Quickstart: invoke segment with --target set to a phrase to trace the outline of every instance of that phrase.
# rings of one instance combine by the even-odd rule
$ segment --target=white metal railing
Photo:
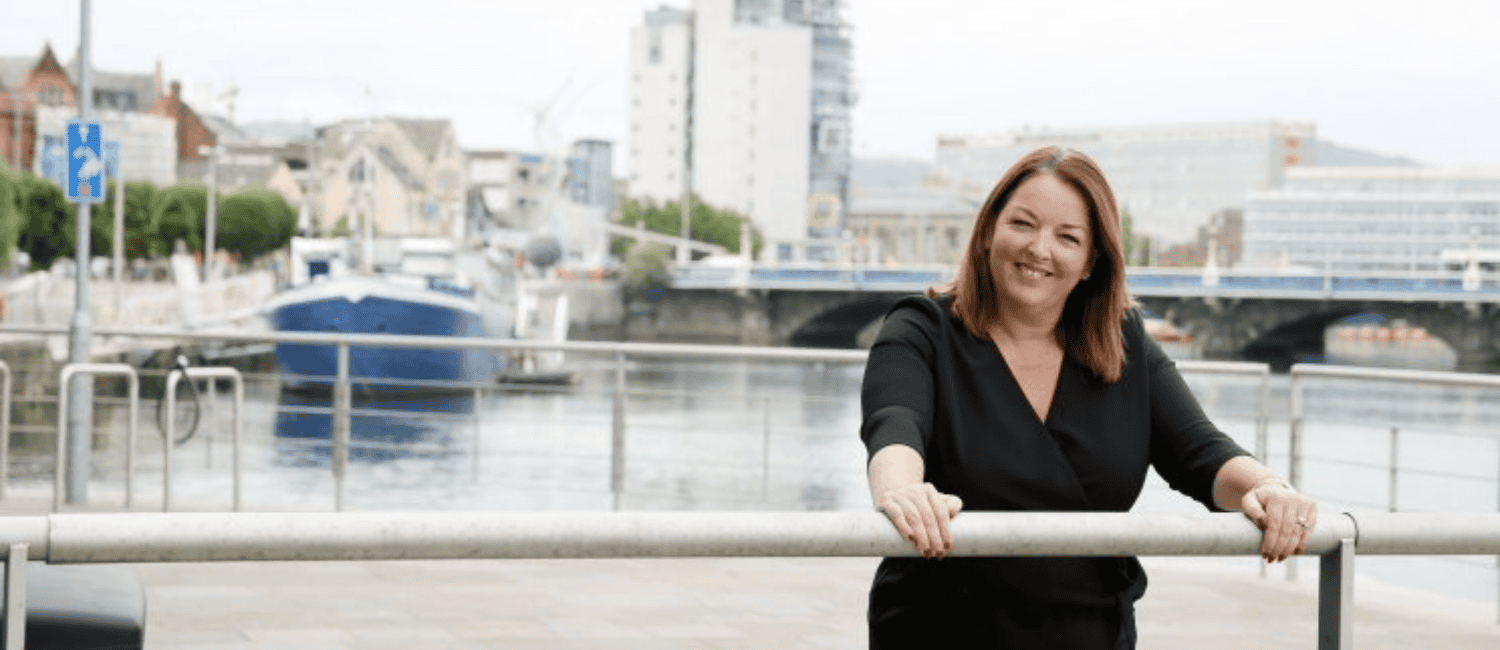
[[[103,375],[122,375],[128,378],[129,413],[127,423],[125,487],[125,508],[131,507],[133,500],[133,479],[135,472],[135,451],[137,439],[137,425],[139,406],[139,380],[135,369],[128,364],[108,363],[74,363],[64,365],[60,372],[58,397],[56,451],[56,472],[54,480],[54,510],[62,510],[65,495],[70,491],[65,486],[65,479],[71,478],[66,466],[69,456],[67,452],[68,435],[66,419],[69,381],[76,374]],[[81,435],[90,435],[86,429]],[[76,477],[77,482],[83,477]]]
[[[6,497],[6,486],[8,471],[11,423],[12,377],[9,365],[0,359],[0,501]]]
[[[6,570],[8,620],[25,620],[24,597],[14,592],[24,580],[25,559],[59,563],[395,560],[414,559],[909,556],[915,552],[881,514],[872,512],[420,513],[260,513],[58,514],[0,519],[0,541],[10,549]],[[1243,515],[1226,513],[1193,516],[1116,513],[1016,513],[966,512],[953,522],[954,557],[997,556],[1257,555],[1262,533]],[[1351,648],[1354,555],[1500,554],[1500,514],[1356,514],[1324,516],[1312,533],[1307,553],[1321,555],[1319,589],[1319,649]]]
[[[244,406],[244,388],[241,373],[233,367],[197,367],[172,370],[167,376],[165,388],[165,411],[167,415],[164,429],[163,456],[163,494],[162,509],[164,513],[171,510],[172,500],[172,471],[176,434],[175,412],[176,402],[176,386],[184,377],[190,380],[227,378],[231,380],[233,393],[232,422],[232,510],[239,511],[242,506],[242,437]],[[212,380],[209,384],[209,396],[216,393]]]
[[[1306,418],[1304,392],[1305,384],[1308,378],[1334,378],[1365,381],[1409,382],[1452,386],[1495,389],[1500,388],[1500,375],[1400,369],[1308,364],[1294,364],[1290,370],[1289,479],[1294,486],[1301,487],[1305,455],[1302,451]],[[1396,451],[1397,428],[1392,426],[1389,468],[1388,507],[1393,513],[1396,509],[1396,495],[1398,471]],[[1500,554],[1496,555],[1497,620],[1500,620]],[[1500,507],[1500,478],[1496,478],[1497,507]]]

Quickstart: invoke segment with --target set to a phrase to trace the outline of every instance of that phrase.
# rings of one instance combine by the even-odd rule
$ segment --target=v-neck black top
[[[1174,488],[1215,510],[1212,495],[1216,473],[1228,459],[1249,453],[1210,423],[1173,364],[1145,331],[1140,315],[1132,310],[1122,324],[1126,362],[1119,382],[1106,383],[1069,353],[1065,353],[1047,419],[1040,422],[993,341],[972,335],[949,311],[950,299],[913,296],[901,300],[890,310],[868,358],[862,390],[863,424],[860,432],[871,456],[889,444],[907,444],[924,458],[925,476],[939,491],[960,496],[967,511],[1128,511],[1135,502],[1151,466]],[[949,560],[884,562],[871,597],[871,623],[882,615],[879,594],[883,585],[898,592],[922,566],[946,565],[965,593],[976,590],[1040,613],[1049,605],[1110,606],[1120,595],[1145,589],[1138,562],[1084,558],[993,558],[974,562]],[[906,599],[885,598],[888,611]],[[961,565],[973,569],[958,577]],[[935,585],[922,578],[923,590]]]

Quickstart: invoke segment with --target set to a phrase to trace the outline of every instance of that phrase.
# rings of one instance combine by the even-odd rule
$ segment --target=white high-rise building
[[[1284,185],[1277,189],[1252,193],[1247,196],[1243,229],[1243,252],[1247,264],[1265,266],[1294,266],[1340,273],[1431,273],[1462,263],[1469,255],[1492,265],[1500,256],[1500,169],[1438,169],[1415,167],[1330,167],[1288,170]]]
[[[1315,128],[1311,122],[1247,121],[1134,125],[1065,129],[1025,129],[997,135],[954,135],[938,137],[935,175],[952,190],[969,199],[982,201],[1004,172],[1023,155],[1045,145],[1072,147],[1092,157],[1107,175],[1123,210],[1132,214],[1135,233],[1151,237],[1157,244],[1166,245],[1191,241],[1214,213],[1243,206],[1245,193],[1279,187],[1287,169],[1313,163]]]
[[[682,171],[687,164],[692,191],[709,204],[743,213],[771,240],[790,241],[836,234],[842,225],[842,210],[847,201],[850,150],[849,117],[854,100],[851,71],[851,43],[842,13],[843,0],[696,0],[692,14],[667,8],[647,13],[644,24],[632,29],[630,154],[632,194],[661,201],[677,199],[684,190]]]
[[[689,82],[692,65],[693,16],[691,12],[666,7],[646,13],[644,23],[631,29],[629,64],[630,76],[629,187],[631,195],[662,201],[681,197],[684,187],[684,166],[688,156]]]

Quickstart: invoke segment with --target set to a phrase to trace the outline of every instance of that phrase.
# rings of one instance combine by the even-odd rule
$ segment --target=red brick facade
[[[36,103],[27,99],[24,89],[0,88],[0,156],[10,168],[30,169],[33,163],[36,135]],[[20,157],[19,163],[16,154],[18,137]],[[18,121],[20,129],[17,133]]]
[[[178,163],[192,163],[205,161],[206,157],[198,153],[199,145],[216,145],[216,137],[190,107],[181,100],[181,84],[178,80],[170,83],[170,91],[159,98],[151,113],[172,118],[177,121]]]
[[[36,111],[38,105],[59,106],[76,106],[77,96],[75,88],[49,45],[45,46],[36,64],[18,88],[0,88],[0,153],[8,166],[17,167],[16,148],[18,134],[21,154],[20,169],[31,169],[36,145]],[[17,134],[17,119],[20,127]]]

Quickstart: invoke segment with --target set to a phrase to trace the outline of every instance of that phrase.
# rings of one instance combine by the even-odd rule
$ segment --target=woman
[[[1146,578],[1135,558],[942,558],[953,546],[948,523],[963,507],[974,510],[1128,511],[1152,466],[1174,488],[1214,509],[1242,510],[1265,532],[1260,554],[1272,563],[1303,551],[1316,520],[1316,505],[1265,468],[1209,422],[1170,361],[1145,333],[1140,315],[1128,308],[1117,206],[1103,174],[1091,160],[1077,152],[1048,146],[1024,157],[1004,175],[981,210],[958,274],[948,286],[894,305],[870,353],[864,380],[862,437],[868,449],[871,498],[922,557],[886,558],[877,570],[869,603],[870,648],[1134,648],[1133,602],[1144,593]]]

